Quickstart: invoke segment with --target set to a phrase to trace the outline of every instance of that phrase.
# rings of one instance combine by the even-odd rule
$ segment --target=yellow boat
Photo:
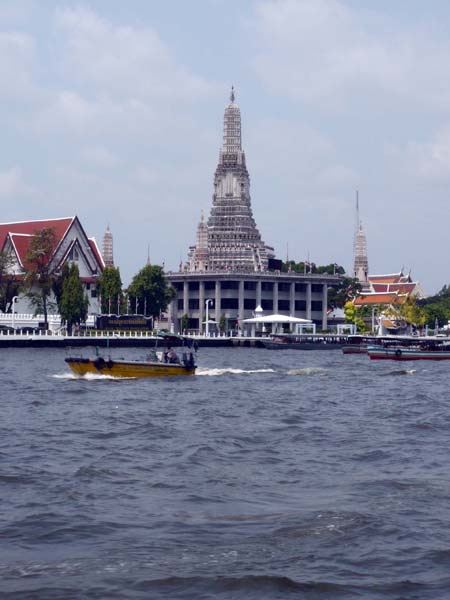
[[[107,375],[115,377],[137,378],[152,377],[190,375],[195,374],[196,366],[192,354],[187,358],[185,357],[182,363],[170,363],[157,360],[143,361],[131,361],[110,359],[106,359],[99,357],[92,359],[77,357],[67,357],[65,361],[76,375],[96,374]]]

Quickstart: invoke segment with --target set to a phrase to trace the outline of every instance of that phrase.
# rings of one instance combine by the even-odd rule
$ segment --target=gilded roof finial
[[[234,102],[235,101],[234,86],[232,86],[231,91],[230,98],[231,102]]]

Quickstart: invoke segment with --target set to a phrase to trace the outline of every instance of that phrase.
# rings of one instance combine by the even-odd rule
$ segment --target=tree
[[[356,325],[356,329],[361,332],[365,332],[369,329],[361,316],[357,316],[357,310],[353,302],[349,300],[345,303],[344,307],[344,311],[346,320],[346,323],[351,323]]]
[[[357,278],[342,277],[339,282],[328,288],[328,304],[333,308],[343,308],[348,300],[355,298],[358,295],[362,288],[361,284]]]
[[[27,271],[25,279],[30,289],[28,295],[37,310],[43,310],[45,328],[48,328],[48,310],[49,300],[52,290],[52,285],[54,278],[51,262],[56,245],[56,234],[53,228],[50,227],[34,232],[30,242],[29,248],[26,254]],[[37,292],[32,288],[38,288]]]
[[[220,332],[224,333],[226,329],[226,320],[225,315],[221,315],[219,322],[219,328]]]
[[[0,252],[0,311],[5,312],[10,311],[13,297],[19,294],[20,288],[20,283],[16,279],[14,274],[11,269],[14,263],[14,260],[12,255],[6,252]]]
[[[66,324],[69,335],[71,334],[73,325],[78,325],[83,321],[85,321],[88,313],[89,300],[85,294],[80,279],[78,266],[73,263],[69,267],[67,275],[63,280],[61,297],[60,302],[60,312],[62,321]]]
[[[65,279],[69,277],[70,269],[70,264],[67,262],[63,264],[60,274],[56,276],[53,282],[52,287],[53,293],[55,297],[57,305],[60,312],[60,307],[64,283]]]
[[[336,263],[330,263],[329,265],[325,265],[319,266],[312,262],[306,261],[302,261],[297,263],[292,260],[282,263],[282,272],[286,272],[291,271],[299,273],[309,274],[311,273],[318,274],[345,275],[345,269],[341,266]]]
[[[105,267],[99,279],[98,285],[101,302],[101,313],[108,314],[116,310],[118,305],[122,304],[122,282],[119,268],[115,267]]]
[[[189,318],[187,314],[183,314],[180,320],[180,324],[181,330],[182,333],[186,331],[188,329],[189,323]]]
[[[440,327],[447,325],[448,321],[450,318],[450,286],[444,285],[443,287],[436,295],[422,299],[417,300],[417,304],[423,308],[427,316],[427,320],[426,322],[429,327],[435,327],[436,318]]]
[[[132,308],[137,304],[137,312],[146,316],[158,316],[160,312],[165,311],[169,303],[174,298],[174,292],[173,287],[169,286],[163,270],[161,266],[146,265],[134,277],[128,289],[128,293]]]
[[[427,316],[426,312],[423,307],[419,306],[417,303],[417,299],[413,296],[409,296],[401,307],[400,312],[401,316],[410,324],[414,325],[419,328],[424,326],[427,321]]]

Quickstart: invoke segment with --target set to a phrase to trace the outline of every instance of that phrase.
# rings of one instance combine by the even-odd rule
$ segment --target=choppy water
[[[132,598],[205,600],[211,598],[254,600],[286,598],[325,599],[450,599],[450,364],[370,362],[365,356],[345,356],[339,351],[272,351],[257,349],[201,349],[198,376],[183,379],[121,380],[100,377],[84,380],[69,376],[60,350],[1,350],[0,489],[0,597],[18,599]],[[117,350],[115,356],[142,357],[142,350]]]

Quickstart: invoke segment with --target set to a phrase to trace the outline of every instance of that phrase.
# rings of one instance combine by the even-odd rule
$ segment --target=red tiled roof
[[[398,282],[403,275],[401,272],[396,274],[376,275],[369,275],[368,277],[368,281],[372,283],[386,283],[384,284],[394,283]]]
[[[406,296],[401,296],[396,292],[391,293],[377,293],[361,294],[356,297],[354,301],[354,306],[360,306],[382,304],[402,304],[406,301]]]
[[[20,264],[24,267],[26,262],[25,258],[29,248],[30,242],[33,236],[29,235],[19,234],[10,234],[10,238],[15,248]]]
[[[54,229],[56,236],[56,244],[58,245],[73,222],[76,217],[71,217],[67,218],[51,219],[46,220],[28,221],[12,223],[6,223],[0,224],[0,251],[3,249],[8,233],[25,234],[32,235],[36,232],[49,227]]]
[[[381,293],[386,293],[399,291],[397,292],[405,294],[413,293],[418,283],[414,282],[402,283],[401,282],[393,283],[372,283],[372,287],[374,292]]]
[[[98,262],[102,269],[105,267],[104,261],[96,242],[97,241],[93,238],[89,238],[88,241],[91,248]]]

